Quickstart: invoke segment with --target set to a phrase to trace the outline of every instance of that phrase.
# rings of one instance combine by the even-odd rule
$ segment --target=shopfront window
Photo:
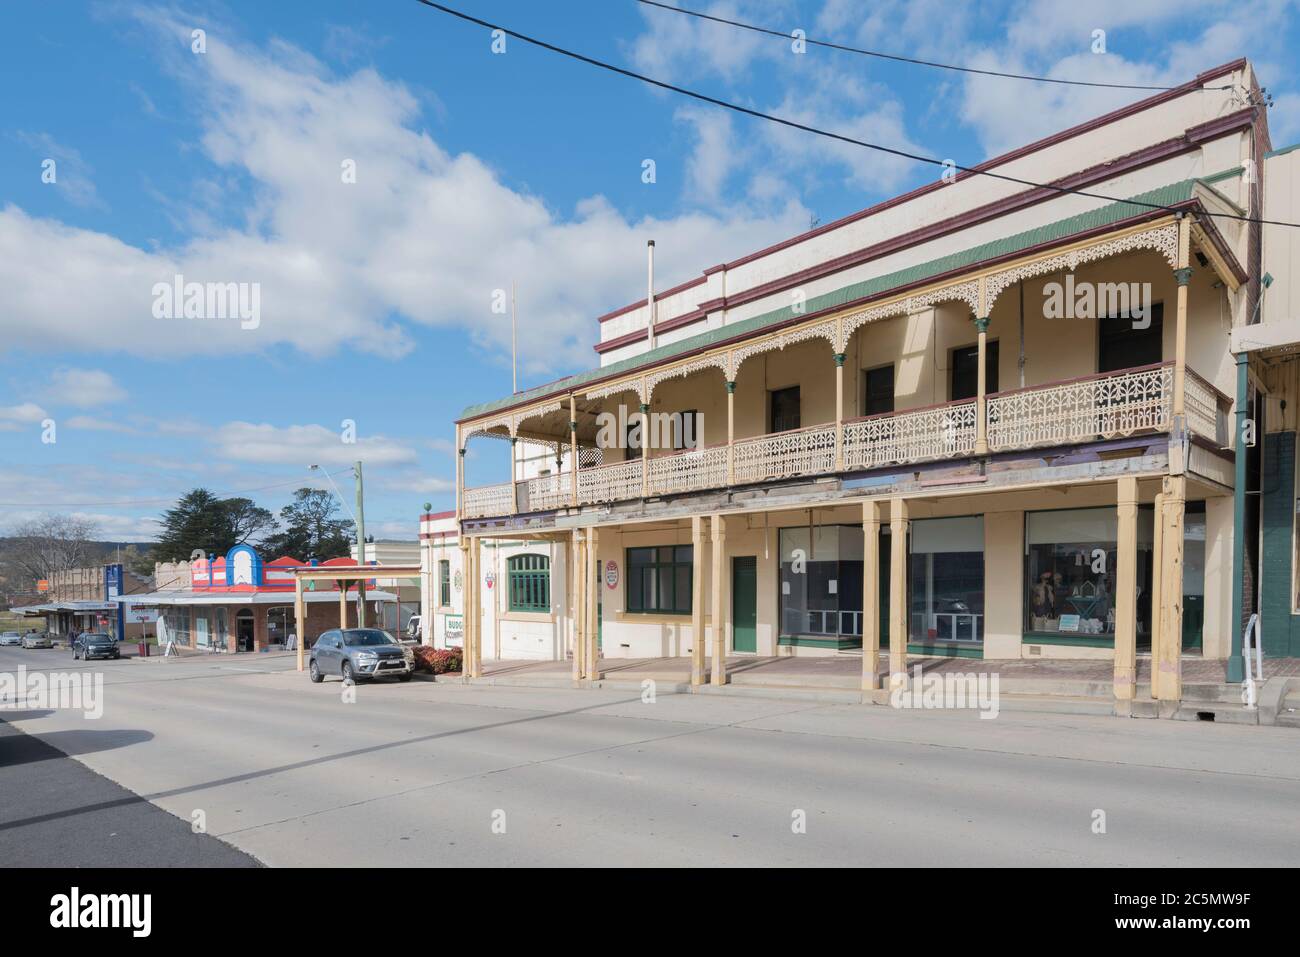
[[[863,536],[861,526],[817,526],[779,529],[781,636],[847,640],[848,645],[860,643],[862,631]]]
[[[917,520],[912,523],[910,550],[910,611],[909,640],[918,643],[947,642],[980,643],[984,638],[984,536],[982,516],[967,517]]]
[[[1026,632],[1082,638],[1113,638],[1115,622],[1116,559],[1117,551],[1117,513],[1113,507],[1029,513],[1026,517]],[[1149,593],[1153,515],[1148,507],[1138,511],[1137,534],[1137,627],[1139,644],[1150,644],[1151,599]]]
[[[626,557],[628,574],[626,597],[627,611],[633,613],[691,614],[692,608],[693,546],[674,545],[657,547],[627,548]]]

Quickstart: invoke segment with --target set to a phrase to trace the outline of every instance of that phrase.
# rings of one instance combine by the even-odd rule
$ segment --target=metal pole
[[[516,291],[515,282],[512,278],[511,287],[511,320],[512,342],[512,392],[517,394],[517,330],[516,307]]]
[[[1234,512],[1230,652],[1227,664],[1227,681],[1235,683],[1244,680],[1244,671],[1241,657],[1242,651],[1244,604],[1244,577],[1245,565],[1247,449],[1244,440],[1248,411],[1248,368],[1249,354],[1244,351],[1235,355],[1237,380],[1236,385],[1235,441]]]
[[[363,497],[363,482],[362,463],[358,460],[354,465],[356,484],[356,517],[358,549],[358,566],[367,565]],[[357,627],[361,628],[366,626],[365,617],[365,600],[366,596],[365,579],[361,577],[357,583]]]

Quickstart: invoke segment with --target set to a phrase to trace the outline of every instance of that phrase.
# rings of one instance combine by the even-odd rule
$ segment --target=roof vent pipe
[[[655,319],[656,307],[654,295],[654,255],[655,243],[652,239],[647,241],[648,263],[647,323],[648,335],[648,347],[650,351],[656,347],[655,328]]]

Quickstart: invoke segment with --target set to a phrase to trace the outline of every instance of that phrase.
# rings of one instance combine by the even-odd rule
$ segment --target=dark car
[[[95,658],[106,658],[117,659],[121,657],[118,645],[112,636],[104,633],[83,633],[77,637],[72,646],[73,658],[87,660]]]
[[[311,680],[318,683],[328,674],[339,675],[347,682],[383,676],[393,676],[402,681],[411,681],[415,665],[414,652],[384,630],[371,628],[337,629],[323,633],[310,650],[309,672]]]

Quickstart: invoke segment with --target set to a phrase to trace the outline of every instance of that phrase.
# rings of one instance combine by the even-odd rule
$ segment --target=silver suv
[[[371,628],[329,630],[320,636],[310,650],[309,671],[312,682],[320,683],[326,675],[339,675],[346,681],[356,681],[381,676],[393,676],[402,681],[411,681],[415,666],[414,652],[410,647],[404,646],[385,630]]]

